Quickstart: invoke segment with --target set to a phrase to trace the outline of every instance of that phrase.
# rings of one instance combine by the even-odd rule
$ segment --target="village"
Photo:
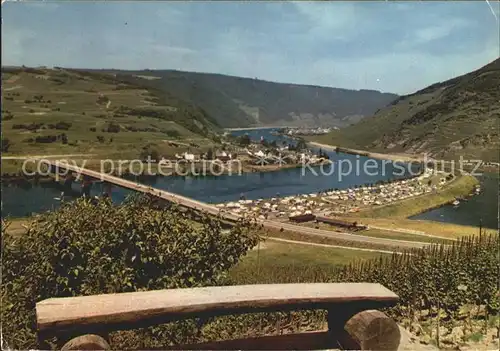
[[[259,143],[252,140],[246,135],[244,135],[235,140],[224,141],[220,149],[209,149],[205,152],[194,153],[188,150],[180,154],[175,154],[175,162],[192,163],[215,162],[225,164],[229,164],[233,162],[237,162],[241,163],[243,167],[252,165],[251,169],[257,169],[262,166],[263,170],[270,169],[275,169],[271,166],[288,167],[297,167],[304,164],[315,165],[319,165],[329,161],[328,155],[320,150],[317,154],[308,149],[304,141],[300,140],[296,144],[286,143],[279,145],[274,141],[270,143],[262,137]],[[161,165],[173,161],[162,156],[158,162]]]
[[[372,184],[346,189],[331,189],[318,193],[281,197],[277,194],[275,198],[267,199],[248,200],[243,198],[238,201],[223,203],[216,205],[221,210],[262,220],[269,219],[283,221],[294,220],[299,218],[328,217],[340,216],[350,213],[355,213],[374,206],[387,205],[402,200],[438,191],[454,179],[453,175],[435,171],[427,168],[423,173],[414,178],[394,181],[383,184]]]
[[[299,136],[303,136],[320,135],[327,134],[334,130],[338,130],[340,128],[336,127],[315,127],[313,128],[284,128],[280,130],[275,133],[276,135]]]

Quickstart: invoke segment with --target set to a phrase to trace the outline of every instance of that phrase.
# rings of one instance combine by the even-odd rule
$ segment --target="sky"
[[[51,66],[81,68],[150,69],[171,69],[225,74],[280,82],[326,86],[350,89],[370,89],[401,94],[410,93],[430,85],[474,70],[499,57],[499,1],[433,2],[420,1],[334,2],[198,2],[126,2],[10,1],[2,4],[2,65]]]

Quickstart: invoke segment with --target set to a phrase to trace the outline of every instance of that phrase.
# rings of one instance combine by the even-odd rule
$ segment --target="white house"
[[[184,159],[190,161],[194,161],[195,157],[194,154],[192,154],[185,152],[184,155]]]

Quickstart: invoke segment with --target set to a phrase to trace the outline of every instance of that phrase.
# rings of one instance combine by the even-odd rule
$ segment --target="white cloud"
[[[336,2],[333,7],[331,3],[316,2],[298,1],[293,3],[297,11],[306,19],[309,28],[307,34],[310,38],[321,39],[325,39],[348,40],[352,31],[356,29],[359,24],[363,19],[362,13],[356,10],[356,4],[352,3]]]
[[[451,18],[444,21],[440,19],[439,24],[425,27],[417,28],[414,33],[414,38],[415,43],[420,44],[425,43],[439,39],[445,38],[456,30],[462,28],[469,26],[470,22],[460,18]]]

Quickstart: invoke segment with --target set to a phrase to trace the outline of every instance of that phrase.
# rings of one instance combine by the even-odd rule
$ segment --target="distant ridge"
[[[122,79],[132,79],[141,76],[144,83],[150,85],[171,95],[198,106],[214,118],[221,127],[241,127],[283,125],[292,126],[347,126],[373,114],[376,110],[395,100],[399,96],[389,93],[383,93],[373,90],[356,90],[284,83],[277,83],[251,78],[246,78],[209,73],[188,72],[173,70],[146,70],[130,71],[106,69],[100,70],[88,70],[116,74]],[[144,76],[153,76],[161,79],[144,79]]]
[[[455,159],[462,155],[465,159],[479,159],[498,162],[499,158],[500,88],[500,59],[497,59],[483,67],[467,74],[442,82],[436,83],[414,93],[400,97],[384,108],[377,112],[373,118],[363,120],[358,125],[317,138],[322,142],[351,147],[389,152],[428,153],[436,157],[450,158]]]

